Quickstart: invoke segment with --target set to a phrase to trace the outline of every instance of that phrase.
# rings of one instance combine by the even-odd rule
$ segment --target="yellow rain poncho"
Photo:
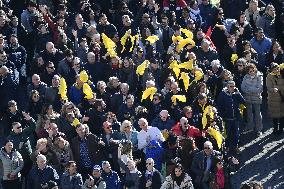
[[[174,62],[173,60],[169,66],[170,70],[171,68],[175,74],[176,78],[178,78],[180,73],[180,69],[178,64],[176,60],[174,60]]]
[[[144,74],[145,70],[145,69],[149,67],[150,63],[148,60],[145,60],[143,63],[138,66],[137,65],[136,74],[142,76]]]
[[[216,141],[219,149],[221,149],[222,145],[223,137],[221,133],[215,129],[210,127],[208,129],[208,134],[210,134]]]
[[[116,57],[117,55],[116,51],[115,53],[116,44],[108,37],[103,33],[102,32],[102,37],[103,43],[105,47],[107,50],[107,51],[111,58]]]
[[[131,33],[131,29],[129,29],[129,30],[125,32],[125,33],[122,37],[120,41],[122,46],[121,54],[123,51],[124,53],[126,42]]]
[[[185,91],[187,91],[189,87],[189,78],[190,80],[188,73],[182,72],[180,78],[179,77],[180,81],[182,78],[184,86],[185,87]]]
[[[193,60],[192,59],[186,62],[182,62],[184,63],[179,64],[179,68],[183,68],[188,70],[192,70],[193,68]]]
[[[177,36],[173,35],[172,38],[172,42],[175,43],[176,43],[182,40],[183,38],[183,37],[179,35],[180,36]]]
[[[89,77],[86,71],[84,70],[80,72],[80,80],[85,83],[88,82]]]
[[[186,98],[185,95],[173,95],[171,98],[172,101],[175,106],[177,104],[177,100],[179,100],[181,102],[186,102]]]
[[[59,89],[58,93],[60,96],[62,100],[68,100],[67,93],[67,85],[65,80],[62,76],[60,79]]]
[[[83,86],[83,92],[85,95],[85,97],[84,98],[88,100],[92,99],[93,97],[93,92],[90,86],[86,83],[84,83]]]
[[[154,36],[150,36],[146,38],[146,41],[149,41],[151,45],[152,44],[153,44],[160,39],[159,38],[157,35],[152,35]]]
[[[156,92],[157,92],[157,88],[153,87],[149,87],[151,88],[148,88],[144,91],[142,95],[141,102],[145,99],[147,99],[149,96],[152,102],[153,98],[153,97]]]

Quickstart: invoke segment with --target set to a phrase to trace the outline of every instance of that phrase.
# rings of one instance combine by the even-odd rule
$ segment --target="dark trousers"
[[[225,141],[227,149],[228,147],[230,151],[234,150],[238,147],[239,135],[239,122],[236,118],[235,120],[226,120],[225,123],[226,134],[227,136]]]
[[[3,189],[22,189],[21,183],[19,179],[15,179],[17,180],[4,180],[2,181],[2,185]]]

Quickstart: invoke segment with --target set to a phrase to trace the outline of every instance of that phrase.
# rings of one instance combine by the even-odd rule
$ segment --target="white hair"
[[[37,161],[41,161],[42,160],[47,161],[47,160],[46,156],[45,156],[41,154],[40,154],[36,157]]]
[[[220,65],[221,65],[219,60],[217,59],[218,60],[213,60],[211,63],[211,67],[218,67],[219,69]]]
[[[207,140],[204,144],[204,147],[206,145],[207,146],[211,149],[213,149],[213,145],[212,142],[208,141]]]

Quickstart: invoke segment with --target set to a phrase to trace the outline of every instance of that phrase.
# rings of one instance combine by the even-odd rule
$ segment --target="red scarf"
[[[218,185],[220,188],[224,188],[225,183],[225,179],[224,170],[223,168],[221,169],[219,169],[216,174],[216,181]]]

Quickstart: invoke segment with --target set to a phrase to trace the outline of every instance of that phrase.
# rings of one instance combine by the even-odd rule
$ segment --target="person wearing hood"
[[[62,189],[81,189],[83,185],[82,175],[77,172],[77,166],[75,161],[69,161],[66,166],[66,170],[63,174],[60,180],[60,184]]]
[[[21,185],[20,181],[21,177],[20,171],[21,171],[24,165],[24,163],[23,159],[21,155],[17,150],[13,149],[13,142],[9,140],[8,139],[5,143],[4,147],[1,148],[0,153],[0,159],[2,163],[3,167],[3,178],[2,185],[3,189],[20,189]]]
[[[244,95],[245,101],[246,99],[247,115],[248,121],[247,130],[250,131],[253,129],[257,130],[256,131],[258,136],[262,134],[261,131],[263,127],[262,122],[262,117],[260,109],[262,102],[263,82],[263,78],[262,73],[259,72],[254,64],[249,64],[247,67],[248,73],[245,75],[241,85],[241,88]],[[255,124],[254,122],[255,119]]]
[[[242,95],[236,87],[234,81],[227,81],[227,86],[223,88],[217,99],[217,104],[216,102],[219,112],[220,110],[220,115],[223,119],[225,123],[225,127],[227,135],[226,142],[226,146],[228,151],[231,152],[239,152],[238,146],[239,134],[239,129],[240,109],[239,110],[240,104],[246,103]]]

